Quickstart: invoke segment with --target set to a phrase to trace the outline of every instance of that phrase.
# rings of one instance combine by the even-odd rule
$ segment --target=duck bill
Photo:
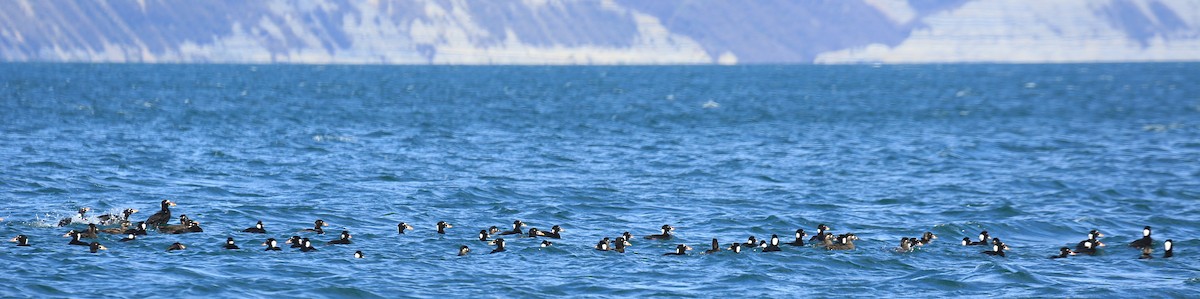
[[[97,249],[102,250],[108,250],[107,247],[103,246],[104,245],[99,245]]]
[[[685,245],[684,248],[686,250],[693,250],[693,248],[689,246]]]
[[[15,237],[11,239],[10,238],[9,242],[19,242],[19,237]]]
[[[407,224],[403,226],[406,230],[412,230],[414,229],[411,225],[407,225]]]
[[[175,206],[177,205],[176,202],[170,201],[169,201],[166,203],[170,206]]]
[[[1098,247],[1104,247],[1107,245],[1103,243],[1098,241],[1097,244]]]
[[[67,237],[67,238],[71,237],[72,233],[67,233],[61,236],[63,237]]]

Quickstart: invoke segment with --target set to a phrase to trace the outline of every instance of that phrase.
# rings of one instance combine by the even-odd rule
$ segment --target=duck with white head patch
[[[797,246],[805,246],[805,244],[804,237],[807,236],[806,232],[802,229],[797,229],[795,232],[795,238],[793,242],[787,243],[788,245]]]
[[[243,232],[252,233],[264,234],[267,233],[263,224],[262,221],[257,221],[254,227],[247,228],[243,230]]]
[[[223,248],[227,250],[233,250],[240,249],[235,243],[234,239],[232,237],[228,237]]]
[[[556,225],[552,226],[550,231],[540,231],[540,236],[557,239],[561,239],[561,233],[563,230],[559,225]]]
[[[763,250],[763,252],[777,252],[782,250],[779,246],[779,240],[778,236],[773,234],[769,240],[770,240],[766,247]]]
[[[982,231],[979,235],[979,241],[970,241],[969,238],[964,238],[964,241],[968,241],[963,243],[965,244],[963,245],[970,246],[985,245],[989,245],[989,241],[990,241],[988,232],[985,230],[986,231]]]
[[[69,245],[88,246],[89,244],[85,242],[80,241],[80,236],[78,232],[77,232],[73,230],[62,236],[64,237],[68,237],[73,239],[68,243]]]
[[[1169,258],[1173,257],[1173,240],[1169,239],[1164,242],[1164,248],[1165,252],[1164,253],[1163,258]]]
[[[327,242],[327,244],[336,245],[352,244],[351,238],[352,238],[351,234],[346,230],[345,230],[341,232],[339,239]]]
[[[1094,255],[1097,253],[1096,244],[1091,242],[1092,241],[1085,241],[1084,243],[1084,247],[1082,248],[1077,248],[1074,253],[1081,254]]]
[[[323,228],[329,226],[326,222],[320,219],[318,219],[314,221],[314,227],[312,228],[304,229],[300,231],[303,232],[314,232],[319,235],[325,233],[325,232]]]
[[[832,230],[831,228],[824,224],[819,224],[817,227],[817,232],[814,236],[809,239],[809,241],[824,242],[828,236],[830,236],[833,234],[827,234],[827,231]]]
[[[691,247],[684,244],[678,244],[675,251],[674,252],[666,253],[662,254],[665,256],[669,256],[673,255],[678,256],[686,255],[687,250],[691,250],[692,248]]]
[[[491,244],[497,246],[489,253],[493,254],[502,252],[506,251],[505,244],[505,240],[502,238],[497,238],[491,242]]]
[[[274,238],[268,238],[262,245],[267,247],[264,251],[279,251],[283,250],[277,245],[277,240]]]
[[[1066,258],[1070,256],[1071,255],[1075,255],[1076,253],[1072,251],[1071,250],[1070,248],[1066,247],[1061,247],[1059,253],[1059,255],[1049,257],[1052,259]]]
[[[742,244],[743,247],[752,248],[756,247],[759,245],[759,241],[757,240],[755,236],[751,235],[752,236],[749,236],[746,242]]]
[[[849,233],[844,235],[840,235],[834,240],[838,241],[832,245],[826,246],[826,249],[831,250],[854,250],[856,247],[853,241],[858,240],[857,236],[851,233]]]
[[[285,244],[291,244],[290,248],[302,248],[304,247],[302,238],[299,236],[293,236],[287,240],[285,240]]]
[[[1076,247],[1076,251],[1083,250],[1085,246],[1085,242],[1091,242],[1094,247],[1101,247],[1106,246],[1101,242],[1097,240],[1104,235],[1097,230],[1091,230],[1088,234],[1087,239],[1084,240],[1077,243]]]
[[[605,237],[597,243],[594,247],[596,250],[603,251],[608,251],[610,248],[610,238],[606,237]]]
[[[138,222],[133,229],[126,230],[123,234],[142,235],[147,235],[147,231],[148,225],[144,222]]]
[[[645,236],[644,239],[653,240],[668,240],[672,238],[671,232],[675,230],[674,226],[668,225],[663,225],[661,228],[661,234],[657,234]]]
[[[302,238],[300,242],[302,246],[300,249],[301,252],[307,252],[318,251],[317,249],[313,247],[311,242],[309,238]]]
[[[10,239],[10,242],[14,242],[17,243],[16,246],[27,247],[31,245],[28,242],[28,237],[22,234]]]
[[[521,221],[516,219],[513,223],[513,227],[511,230],[500,232],[499,235],[503,235],[522,234],[523,230],[522,231],[522,227],[526,225]]]
[[[1151,236],[1151,226],[1145,226],[1142,232],[1143,236],[1142,238],[1134,241],[1130,243],[1130,247],[1141,248],[1152,247],[1153,243]]]
[[[992,250],[986,251],[981,252],[988,255],[996,256],[1005,257],[1004,249],[1002,245],[993,245]]]

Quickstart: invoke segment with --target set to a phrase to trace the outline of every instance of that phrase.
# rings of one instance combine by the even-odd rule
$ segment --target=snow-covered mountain
[[[1200,61],[1200,0],[815,0],[807,1],[765,0],[363,0],[203,0],[0,0],[0,61],[101,62],[446,64],[666,64],[991,62],[1168,61]]]

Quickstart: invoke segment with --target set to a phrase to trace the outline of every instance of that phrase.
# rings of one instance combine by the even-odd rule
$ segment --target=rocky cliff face
[[[844,0],[840,1],[734,0],[609,0],[587,1],[549,0],[386,0],[364,1],[334,0],[276,0],[254,1],[226,0],[120,0],[98,1],[38,0],[0,0],[0,61],[103,62],[448,64],[682,64],[924,62],[1036,62],[1200,60],[1200,1],[1182,0],[981,0]]]

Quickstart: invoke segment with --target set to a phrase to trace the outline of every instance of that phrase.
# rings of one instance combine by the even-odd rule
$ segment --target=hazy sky
[[[1108,61],[1194,61],[1200,59],[1200,0],[945,0],[746,1],[742,0],[671,1],[615,0],[591,1],[539,0],[456,1],[452,0],[351,1],[333,0],[304,1],[164,0],[64,1],[4,0],[0,13],[0,61],[296,63],[439,64],[725,64],[776,63],[1069,62]]]

